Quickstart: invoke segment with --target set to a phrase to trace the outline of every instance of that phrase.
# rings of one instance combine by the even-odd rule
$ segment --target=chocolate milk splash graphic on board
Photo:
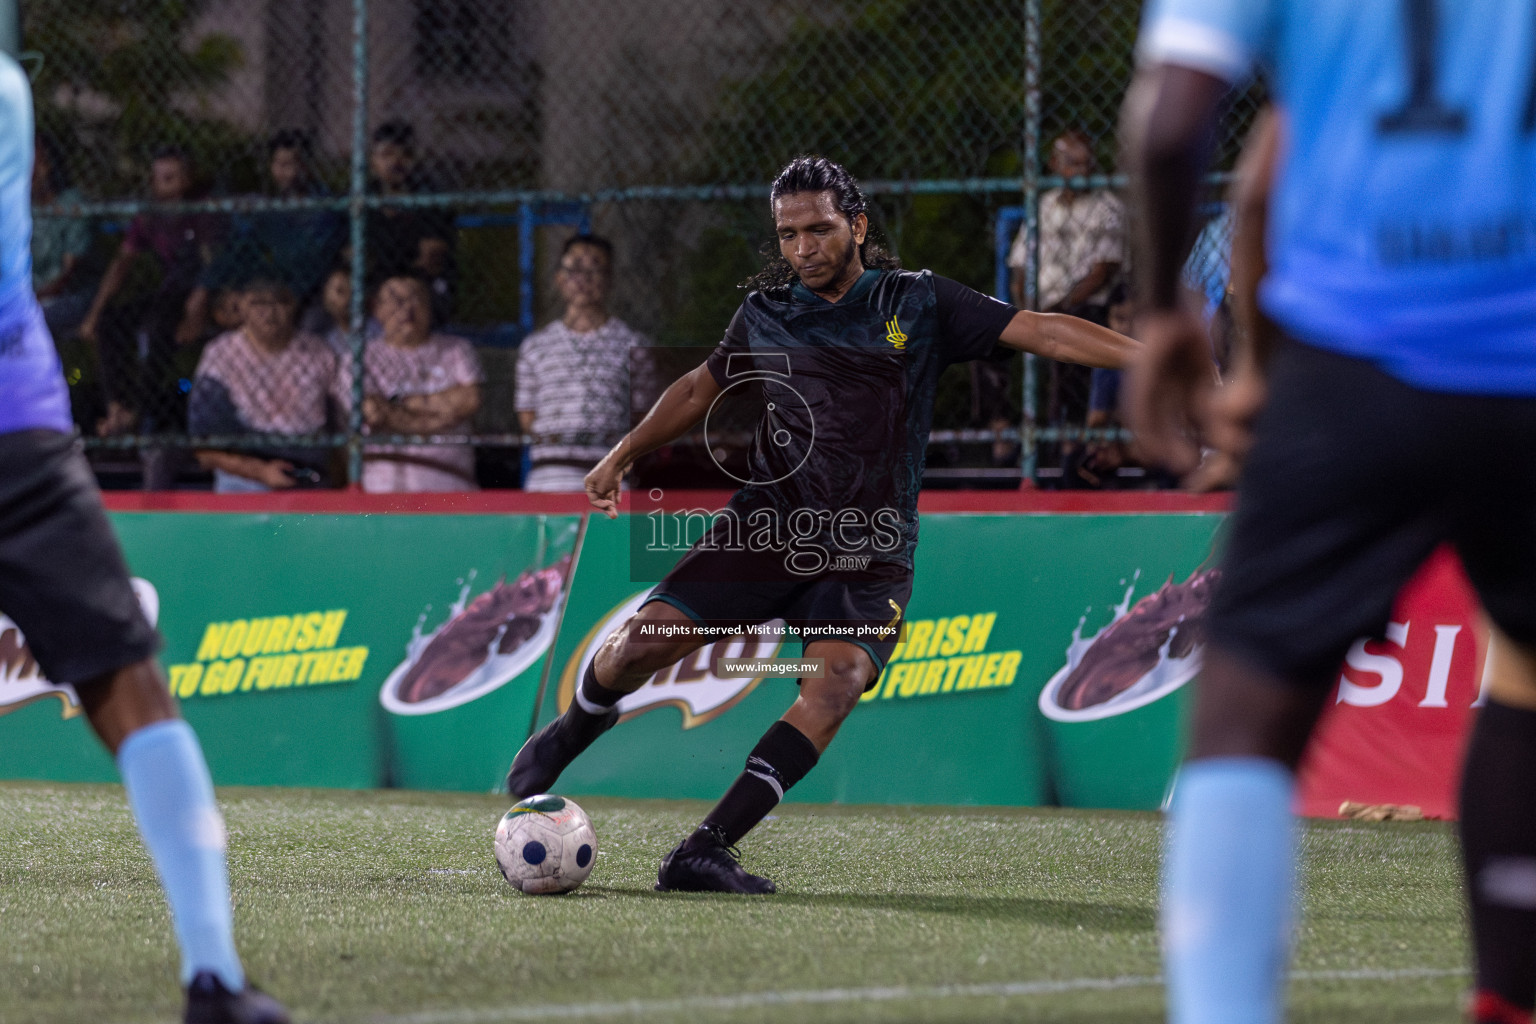
[[[495,689],[530,667],[552,644],[567,585],[572,556],[566,555],[547,567],[526,570],[510,583],[504,579],[471,601],[468,597],[476,573],[469,573],[449,611],[449,620],[428,636],[421,635],[427,612],[420,617],[407,648],[407,659],[390,674],[381,692],[381,703],[394,714],[427,714],[463,704]]]
[[[1210,569],[1195,572],[1181,584],[1170,578],[1156,591],[1131,604],[1139,571],[1130,583],[1111,623],[1089,639],[1081,637],[1087,615],[1080,620],[1067,651],[1067,664],[1052,677],[1040,694],[1040,712],[1057,721],[1084,721],[1116,715],[1150,703],[1188,682],[1199,671],[1204,638],[1204,617],[1221,571]]]

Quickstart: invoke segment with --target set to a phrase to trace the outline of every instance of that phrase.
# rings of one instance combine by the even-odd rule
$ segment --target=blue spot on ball
[[[579,848],[576,854],[576,862],[579,867],[584,868],[588,865],[592,858],[592,848],[590,844],[583,844]]]
[[[525,844],[522,851],[522,857],[529,865],[538,865],[546,859],[547,853],[545,846],[541,843],[536,841],[532,841]]]

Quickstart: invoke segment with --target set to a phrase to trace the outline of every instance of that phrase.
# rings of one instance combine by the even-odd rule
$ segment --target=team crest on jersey
[[[887,329],[886,339],[897,351],[904,351],[908,335],[901,331],[897,317],[893,316],[891,320],[885,325]]]

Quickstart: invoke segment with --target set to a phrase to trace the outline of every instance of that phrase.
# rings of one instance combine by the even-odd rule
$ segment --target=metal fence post
[[[352,361],[351,406],[347,431],[347,479],[349,488],[360,490],[363,458],[362,445],[364,379],[364,354],[366,343],[365,289],[366,283],[365,225],[366,221],[368,92],[368,0],[353,0],[353,86],[354,102],[350,162],[349,207],[351,259],[350,264],[351,286],[349,317],[350,357]]]
[[[1023,296],[1026,307],[1033,310],[1037,306],[1038,248],[1039,157],[1041,124],[1041,0],[1025,0],[1024,107],[1022,170],[1026,263],[1024,273]],[[1037,367],[1034,355],[1026,353],[1024,362],[1021,435],[1022,474],[1025,481],[1035,480],[1038,458],[1035,424],[1036,416]]]
[[[524,201],[518,208],[519,310],[519,329],[522,337],[526,337],[534,328],[535,319],[533,281],[536,270],[535,251],[535,212],[532,204]]]

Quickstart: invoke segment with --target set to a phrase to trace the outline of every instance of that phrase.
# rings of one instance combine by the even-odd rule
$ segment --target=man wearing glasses
[[[523,487],[528,491],[582,491],[584,478],[631,426],[631,349],[648,346],[650,341],[608,311],[613,249],[608,239],[581,233],[565,243],[555,281],[564,305],[563,316],[530,335],[521,345],[517,370],[516,407],[523,432],[533,435],[531,466]]]

